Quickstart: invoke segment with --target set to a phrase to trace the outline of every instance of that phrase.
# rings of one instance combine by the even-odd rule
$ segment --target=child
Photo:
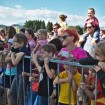
[[[68,26],[67,25],[66,20],[67,16],[62,14],[59,16],[60,22],[61,29],[62,27],[64,30],[67,29]]]
[[[2,84],[2,79],[3,67],[3,56],[4,56],[3,52],[4,48],[2,43],[0,41],[0,84]]]
[[[95,82],[96,74],[95,70],[92,69],[91,68],[87,79],[86,80],[86,85],[85,83],[81,83],[80,88],[84,93],[84,96],[87,96],[88,99],[86,103],[88,103],[85,105],[90,105],[89,102],[89,98],[91,101],[91,105],[94,105],[95,95],[96,93],[97,97],[97,101],[96,99],[97,105],[104,105],[105,103],[105,99],[102,92],[101,84],[99,78],[97,80],[97,87],[96,89]],[[87,80],[89,79],[90,79],[89,82],[89,84],[87,84]],[[83,94],[80,94],[80,98],[82,95]],[[84,102],[86,101],[81,100]],[[96,92],[97,90],[97,94]]]
[[[44,57],[44,63],[42,67],[38,64],[37,58],[37,54],[33,54],[33,61],[38,69],[39,73],[40,73],[39,82],[39,86],[37,99],[35,101],[34,105],[48,105],[48,98],[51,94],[53,90],[53,80],[55,73],[57,69],[57,64],[49,61],[49,59],[53,58],[56,51],[56,47],[52,44],[48,44],[44,45],[41,49],[41,53],[40,55],[43,59]],[[49,93],[48,91],[49,88]]]
[[[59,105],[76,105],[76,92],[79,84],[80,84],[82,77],[81,79],[81,74],[78,73],[77,68],[77,67],[70,66],[68,65],[64,65],[64,67],[65,71],[61,72],[56,78],[55,77],[54,84],[60,84],[61,85],[60,89],[59,100]],[[74,58],[72,57],[66,60],[72,62],[76,62],[78,61]]]
[[[37,71],[36,71],[31,74],[26,72],[22,72],[22,76],[28,76],[29,78],[29,80],[32,84],[30,90],[30,91],[27,98],[26,103],[25,105],[33,105],[37,95],[39,83],[38,81],[39,73],[38,75]],[[32,96],[32,101],[31,98],[31,94]]]
[[[44,29],[39,29],[37,32],[37,43],[35,47],[32,52],[32,54],[34,53],[38,53],[36,54],[40,55],[40,49],[43,45],[47,44],[47,31]]]
[[[105,72],[103,68],[103,63],[105,66],[105,42],[104,41],[100,42],[96,45],[94,52],[95,56],[95,59],[91,58],[86,58],[80,61],[81,64],[84,64],[85,61],[85,64],[90,64],[90,60],[92,62],[95,62],[91,64],[96,65],[94,68],[94,69],[97,73],[98,77],[99,78],[102,90],[102,92],[105,98],[105,86],[104,88],[105,84]]]
[[[6,89],[7,93],[7,97],[8,105],[10,105],[10,88],[13,80],[17,72],[16,68],[17,67],[13,65],[11,61],[11,54],[13,50],[13,48],[11,50],[7,55],[5,59],[5,61],[7,64],[6,69],[4,75],[5,73],[4,78],[4,84],[5,82],[4,86]],[[17,52],[14,53],[20,52],[19,51],[19,49],[17,49]],[[14,52],[15,51],[16,51],[15,49]]]
[[[12,51],[11,56],[11,60],[13,65],[16,66],[17,66],[17,74],[13,80],[11,87],[10,93],[11,105],[22,105],[26,104],[24,103],[25,95],[24,97],[26,90],[25,92],[27,85],[28,87],[29,81],[28,83],[28,78],[26,77],[23,78],[22,75],[22,71],[28,72],[29,74],[30,70],[30,65],[29,67],[30,63],[30,60],[28,58],[24,58],[24,62],[23,60],[23,56],[25,55],[30,56],[30,53],[27,47],[26,46],[28,41],[26,36],[22,33],[17,33],[19,34],[15,34],[15,36],[13,38],[13,45],[14,49],[19,49],[19,52],[17,53]]]
[[[95,27],[95,29],[94,33],[93,38],[98,38],[97,42],[99,42],[100,37],[99,39],[100,36],[99,35],[100,30],[99,23],[98,19],[93,15],[95,15],[95,11],[94,8],[89,8],[88,11],[88,18],[85,23],[84,27],[85,31],[87,26],[85,26],[89,23],[93,23]],[[80,42],[85,42],[88,35],[88,33],[86,33],[81,37],[80,41],[81,40]],[[83,47],[83,46],[82,45],[82,47]]]

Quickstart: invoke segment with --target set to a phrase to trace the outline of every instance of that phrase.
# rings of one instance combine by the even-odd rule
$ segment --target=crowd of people
[[[70,28],[66,21],[67,16],[63,14],[59,15],[60,22],[53,25],[53,30],[48,37],[47,29],[39,29],[35,34],[33,29],[29,28],[25,29],[25,28],[19,30],[21,31],[17,33],[14,27],[10,26],[8,29],[8,33],[7,34],[3,28],[0,32],[0,87],[4,87],[3,90],[6,89],[6,104],[9,105],[59,105],[74,105],[94,105],[95,100],[97,105],[105,105],[105,29],[100,29],[98,20],[95,16],[95,10],[92,8],[88,8],[88,18],[85,23],[84,28],[86,32],[81,37],[75,28]],[[93,68],[84,69],[84,82],[82,79],[82,71],[81,73],[82,68],[76,66],[72,66],[67,64],[59,64],[59,71],[58,66],[56,62],[51,62],[50,58],[51,59],[58,59],[62,61],[73,62],[78,63],[84,65],[95,65],[91,67]],[[30,56],[30,59],[26,57],[25,59],[24,56]],[[0,93],[1,97],[5,94]],[[97,81],[95,80],[97,76]]]

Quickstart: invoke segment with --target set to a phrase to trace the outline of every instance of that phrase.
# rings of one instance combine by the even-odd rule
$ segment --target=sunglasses
[[[65,37],[69,37],[69,35],[63,35],[62,38],[65,39],[67,38]]]
[[[87,27],[86,28],[86,29],[90,29],[94,26],[89,26]]]

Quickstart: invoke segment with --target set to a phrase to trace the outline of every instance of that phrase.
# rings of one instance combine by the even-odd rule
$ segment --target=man
[[[84,37],[80,38],[79,43],[85,42],[83,48],[85,50],[93,57],[94,57],[94,48],[97,43],[98,41],[99,43],[99,36],[93,36],[95,29],[95,25],[91,22],[89,23],[87,23],[86,26],[86,31],[88,35],[88,37],[87,35],[84,39]]]
[[[53,25],[53,28],[54,36],[58,36],[58,30],[61,26],[57,23]]]
[[[101,29],[103,30],[100,30],[100,41],[105,41],[105,30]]]

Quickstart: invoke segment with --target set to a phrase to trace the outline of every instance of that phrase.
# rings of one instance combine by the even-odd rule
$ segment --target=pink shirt
[[[69,51],[67,47],[63,48],[62,47],[61,51],[66,51],[70,53],[78,60],[83,59],[81,58],[86,58],[87,56],[87,55],[86,51],[81,48],[77,47],[73,50],[71,51]],[[63,58],[63,60],[65,59],[67,58]]]
[[[39,48],[37,52],[38,56],[40,53],[40,48],[44,45],[48,43],[47,39],[43,40],[38,40],[37,43],[39,44]]]
[[[36,45],[36,41],[35,43],[34,39],[30,39],[32,40],[28,40],[28,42],[30,46],[31,52],[32,52]]]
[[[100,30],[99,26],[99,22],[97,18],[95,16],[92,20],[92,22],[95,26],[95,30]],[[88,18],[85,23],[84,29],[85,28],[86,30],[86,24],[89,20],[90,22],[90,18]]]

